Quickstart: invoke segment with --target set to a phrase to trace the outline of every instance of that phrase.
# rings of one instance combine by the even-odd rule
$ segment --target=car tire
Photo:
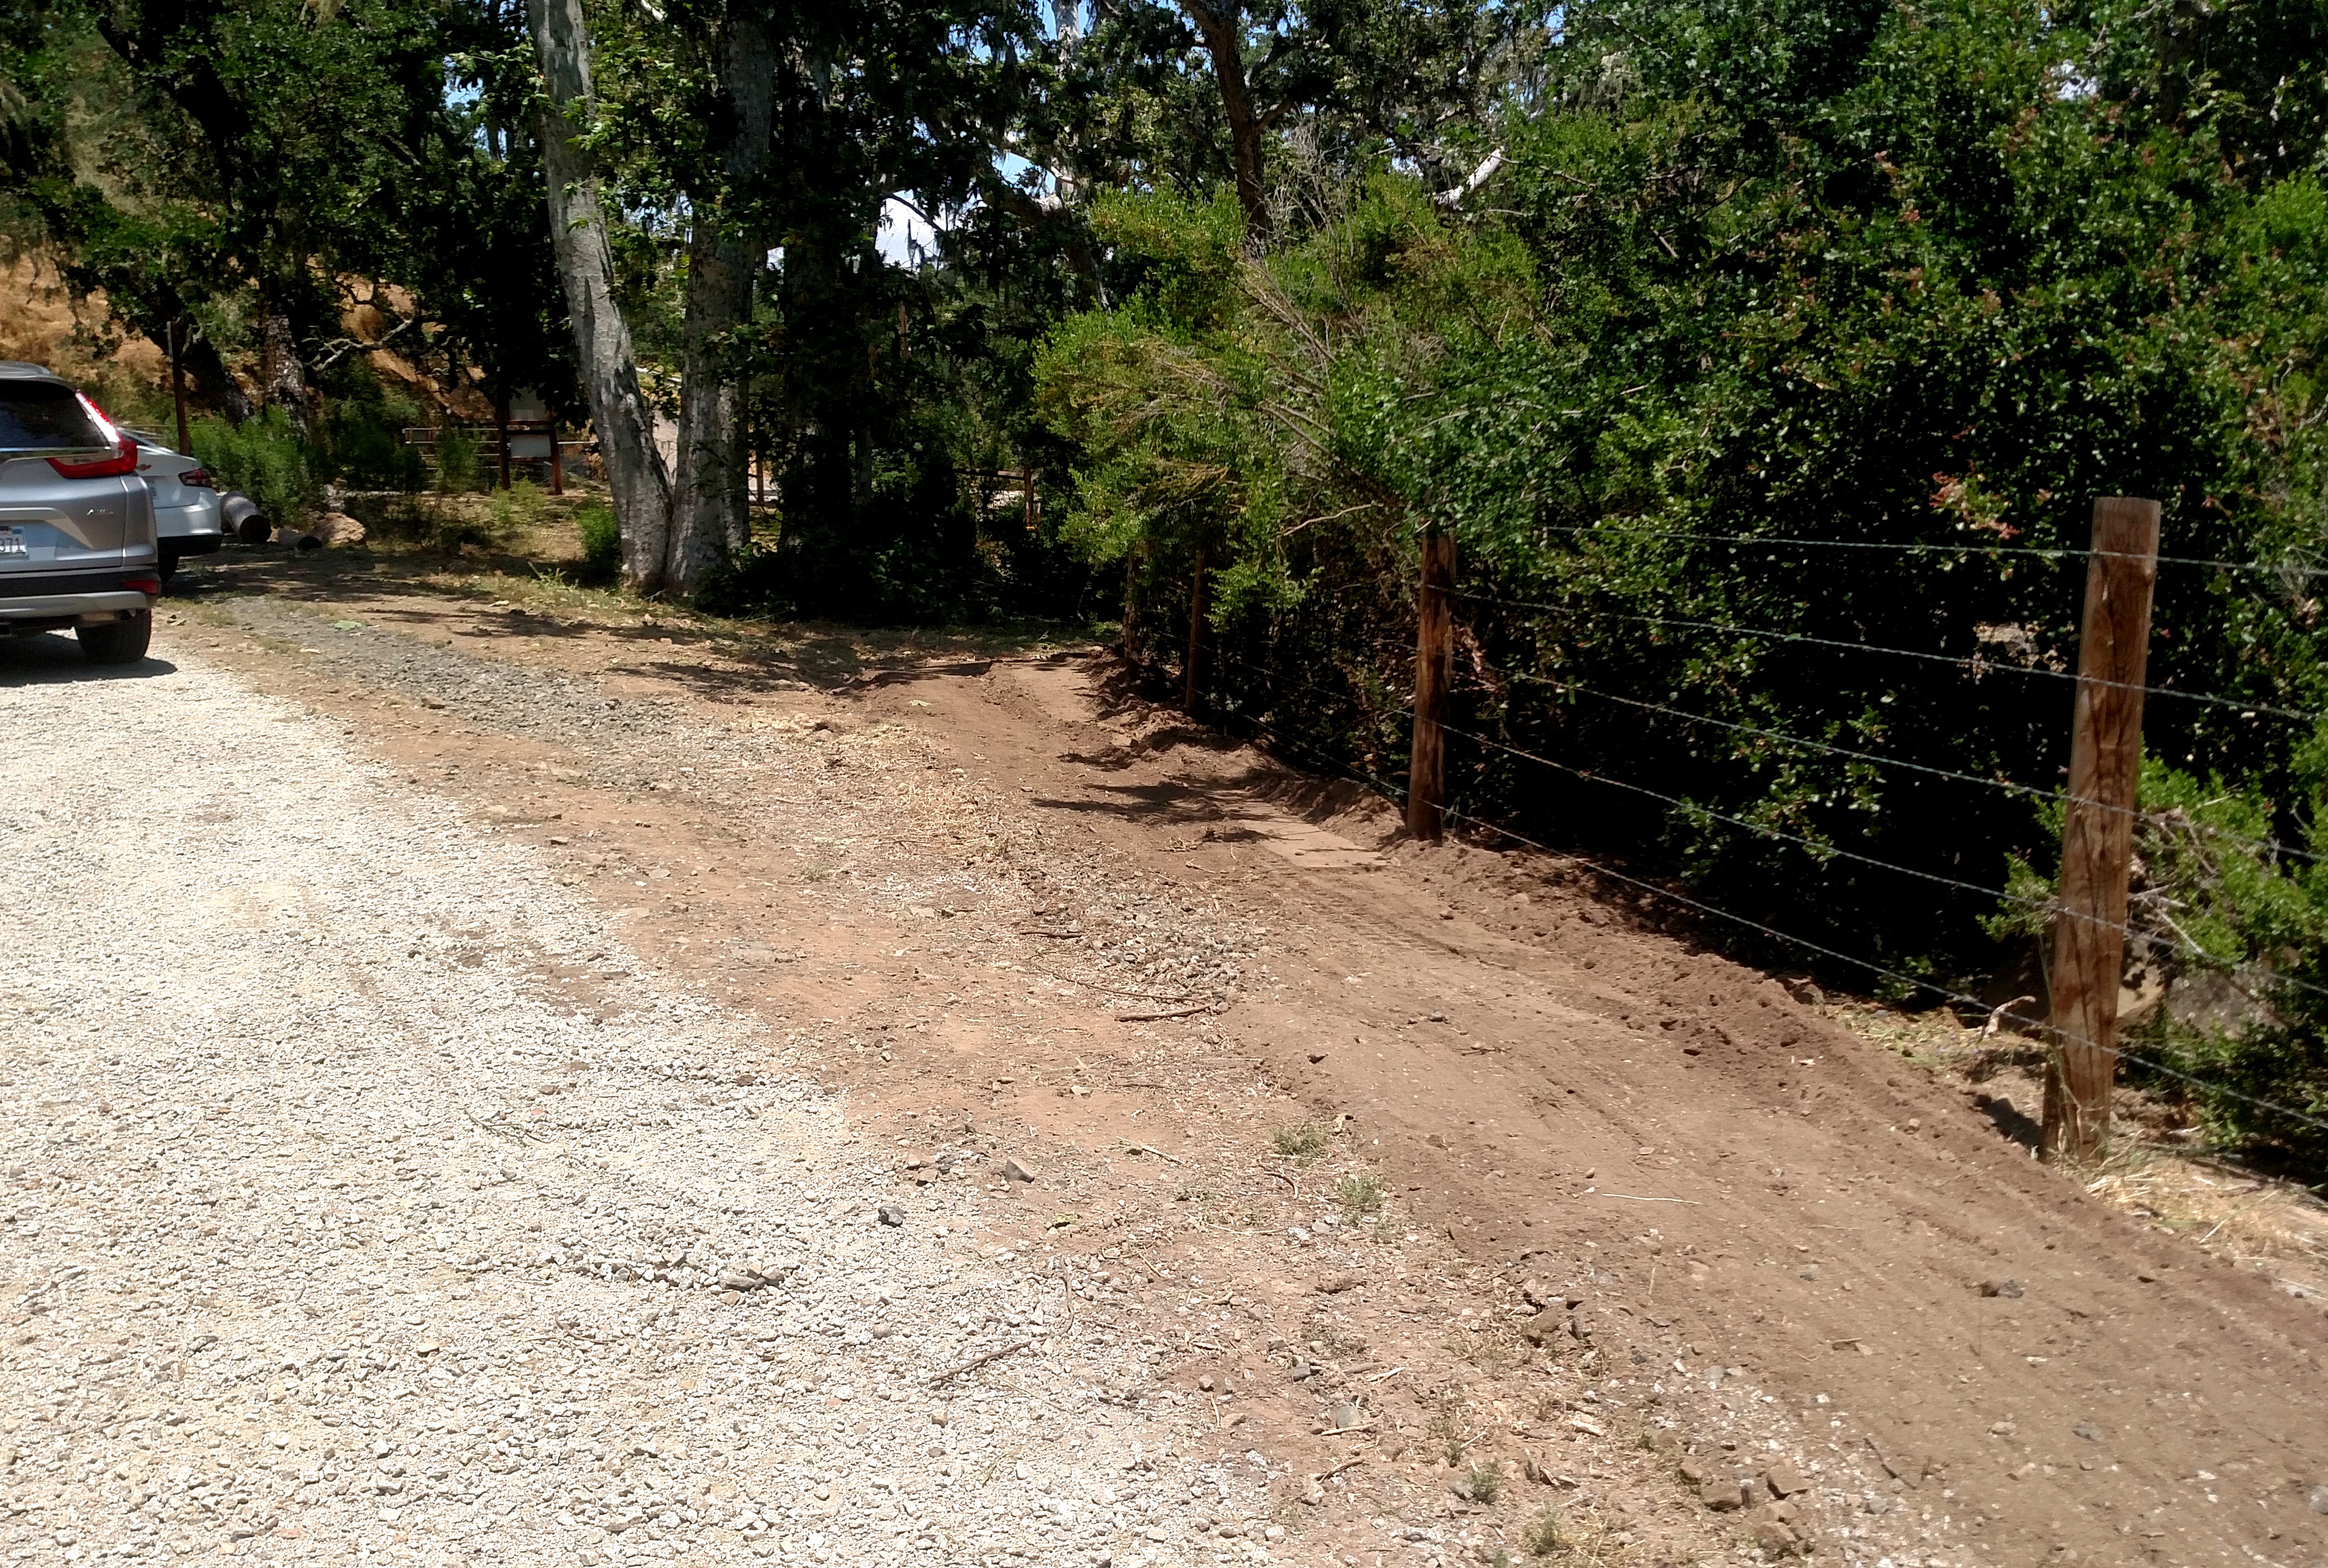
[[[133,664],[146,656],[152,631],[152,611],[141,610],[119,621],[76,627],[76,636],[86,657],[93,663],[108,665]]]
[[[175,552],[165,549],[159,552],[157,561],[157,577],[165,584],[174,577],[180,563],[180,558]]]

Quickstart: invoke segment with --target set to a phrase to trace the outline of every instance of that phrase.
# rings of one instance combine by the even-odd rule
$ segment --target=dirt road
[[[1102,664],[1038,649],[855,671],[843,638],[759,643],[681,622],[603,624],[549,599],[446,598],[354,571],[308,569],[251,596],[231,573],[198,582],[157,652],[216,663],[296,707],[287,728],[377,760],[490,840],[523,840],[562,897],[778,1062],[839,1095],[846,1134],[888,1156],[863,1185],[921,1237],[980,1183],[979,1235],[1062,1282],[1064,1356],[1092,1332],[1153,1352],[1105,1382],[1112,1412],[1209,1425],[1213,1472],[1268,1489],[1209,1543],[1300,1562],[1425,1562],[1560,1543],[1590,1560],[1678,1563],[1804,1549],[1844,1563],[2311,1563],[2328,1555],[2319,1300],[2105,1210],[2027,1156],[1959,1092],[1547,861],[1403,845],[1375,809],[1112,693]],[[534,980],[575,1009],[619,1021],[654,985],[573,964]],[[236,812],[305,823],[296,768],[229,795]],[[990,1161],[975,1177],[939,1155],[967,1142]]]
[[[991,1140],[948,1129],[957,1179],[905,1216],[886,1212],[891,1152],[797,1069],[826,1042],[711,1002],[630,951],[603,915],[559,887],[537,858],[393,781],[309,715],[258,696],[200,661],[91,680],[67,646],[1,651],[0,906],[11,911],[10,971],[0,985],[0,1152],[11,1192],[0,1391],[5,1541],[15,1562],[150,1561],[221,1551],[288,1562],[371,1556],[432,1563],[1189,1561],[1208,1521],[1241,1526],[1205,1557],[1265,1554],[1268,1479],[1182,1409],[1110,1401],[1105,1390],[1143,1386],[1153,1336],[1074,1326],[1067,1275],[1050,1259],[986,1241],[998,1161]]]

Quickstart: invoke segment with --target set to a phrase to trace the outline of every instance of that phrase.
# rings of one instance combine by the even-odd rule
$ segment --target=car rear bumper
[[[183,556],[202,553],[220,548],[223,531],[221,504],[214,499],[202,504],[155,507],[155,527],[158,542],[163,549]]]
[[[80,624],[97,624],[150,608],[154,600],[145,590],[128,585],[128,579],[153,577],[152,567],[90,572],[52,573],[36,576],[0,575],[0,634],[18,634]]]

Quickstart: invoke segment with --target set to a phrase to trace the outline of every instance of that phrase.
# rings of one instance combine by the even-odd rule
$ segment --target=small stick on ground
[[[934,1388],[953,1378],[1019,1350],[1027,1348],[1034,1342],[1030,1339],[1022,1339],[1011,1344],[977,1357],[941,1372],[927,1381],[927,1386]]]
[[[1312,1481],[1320,1483],[1325,1479],[1330,1479],[1364,1462],[1369,1456],[1362,1454],[1346,1460],[1326,1470],[1313,1473],[1311,1477]]]
[[[1177,1166],[1183,1165],[1185,1162],[1159,1150],[1149,1144],[1131,1142],[1127,1141],[1124,1146],[1127,1151],[1149,1153]]]
[[[1257,1166],[1256,1169],[1260,1173],[1285,1182],[1298,1197],[1300,1190],[1298,1184],[1291,1178],[1281,1172],[1264,1166]]]
[[[1212,1013],[1216,1010],[1210,1004],[1206,1004],[1165,1010],[1139,1013],[1120,1013],[1115,1016],[1116,1021],[1153,1021],[1183,1018]]]

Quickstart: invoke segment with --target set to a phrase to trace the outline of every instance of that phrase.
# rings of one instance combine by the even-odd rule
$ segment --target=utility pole
[[[1205,605],[1206,572],[1206,551],[1201,547],[1196,552],[1191,590],[1187,650],[1184,666],[1184,710],[1192,717],[1197,716],[1201,688],[1200,676]]]
[[[1443,728],[1453,661],[1452,594],[1455,577],[1456,549],[1454,537],[1434,527],[1426,530],[1421,539],[1421,576],[1417,604],[1418,632],[1406,818],[1407,831],[1421,841],[1438,842],[1443,835],[1446,790]]]
[[[167,340],[175,416],[177,449],[181,454],[190,454],[190,437],[183,382],[181,342],[182,330],[179,318],[174,316],[167,324]]]
[[[2040,1151],[2047,1160],[2085,1161],[2099,1152],[2109,1133],[2134,812],[2138,803],[2143,695],[2162,507],[2156,501],[2104,496],[2096,502],[2083,614],[2051,989],[2051,1040],[2046,1075]]]

